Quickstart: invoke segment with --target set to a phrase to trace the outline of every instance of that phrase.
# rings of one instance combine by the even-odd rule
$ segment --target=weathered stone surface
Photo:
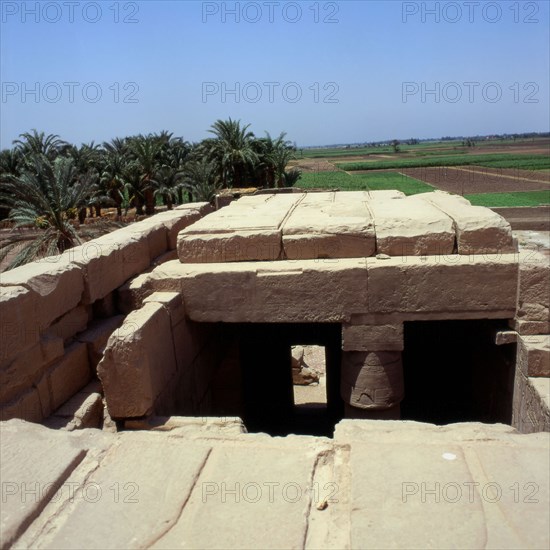
[[[306,194],[302,201],[296,206],[283,226],[283,245],[285,256],[289,260],[324,258],[345,258],[366,257],[374,254],[376,249],[373,220],[367,205],[368,192],[352,192],[346,193],[330,192]]]
[[[154,218],[161,221],[166,229],[167,245],[167,250],[174,250],[177,246],[177,237],[179,232],[199,220],[204,214],[202,213],[200,208],[181,208],[179,207],[174,210],[165,212],[159,214]],[[207,211],[212,211],[212,207]],[[192,206],[190,205],[180,205],[183,206]],[[203,209],[205,213],[207,209]]]
[[[457,248],[458,254],[507,254],[517,252],[517,245],[514,241],[510,225],[503,217],[487,208],[478,206],[472,206],[468,200],[458,195],[454,195],[441,191],[418,194],[415,198],[426,201],[434,205],[451,218],[454,222],[456,230]]]
[[[526,372],[528,368],[527,360],[528,356],[520,340],[517,347],[516,369],[514,375],[514,384],[512,410],[512,425],[522,433],[550,432],[550,378],[544,377],[529,377]]]
[[[351,314],[365,311],[367,299],[365,259],[330,260],[305,260],[297,264],[293,262],[249,262],[245,263],[188,265],[168,262],[157,268],[150,274],[148,284],[155,290],[182,292],[187,314],[193,321],[212,322],[337,322],[349,319]]]
[[[95,369],[97,365],[103,356],[104,350],[108,340],[112,333],[121,326],[124,319],[124,315],[118,315],[107,319],[94,321],[87,330],[78,336],[78,341],[86,344],[88,353],[89,362],[92,369]]]
[[[165,226],[159,218],[159,214],[138,222],[132,224],[116,232],[118,237],[125,235],[130,237],[139,239],[144,238],[147,240],[147,244],[149,251],[149,264],[157,257],[166,252],[167,248],[167,230]]]
[[[495,332],[495,341],[494,339],[496,345],[505,345],[517,342],[518,338],[518,332],[511,330],[500,330]]]
[[[351,444],[350,472],[351,478],[351,548],[512,548],[517,547],[544,548],[549,542],[547,511],[548,507],[549,435],[524,436],[507,432],[510,428],[469,423],[438,427],[412,422],[388,422],[344,421],[337,426],[336,441]],[[374,453],[381,458],[364,467]],[[533,489],[538,492],[535,499],[525,498]]]
[[[272,195],[247,196],[197,222],[180,232],[178,238],[178,255],[182,263],[210,263],[259,260],[277,260],[281,255],[282,225],[293,207],[302,199],[304,195]]]
[[[139,309],[142,305],[144,298],[149,295],[152,291],[147,285],[149,278],[149,274],[145,273],[132,279],[117,289],[118,305],[118,310],[122,313],[127,314],[136,309]]]
[[[65,263],[61,261],[59,256],[45,258],[40,261],[33,262],[1,274],[0,281],[1,286],[24,286],[37,295],[37,307],[38,321],[41,329],[48,327],[53,321],[77,306],[81,300],[83,292],[83,275],[81,270],[78,266]]]
[[[77,540],[79,548],[96,548],[100,539],[110,548],[149,548],[167,533],[173,530],[194,488],[200,492],[200,485],[196,487],[200,473],[209,455],[209,446],[202,444],[182,445],[182,439],[161,439],[162,434],[150,433],[144,434],[126,434],[119,436],[119,445],[112,447],[101,463],[101,467],[92,473],[86,483],[102,489],[101,505],[88,499],[78,499],[70,508],[71,522],[56,522],[47,538],[47,546],[51,548],[73,548]],[[170,472],[170,480],[165,480],[166,472]]]
[[[217,436],[222,437],[228,437],[247,433],[246,428],[241,418],[237,417],[206,417],[202,418],[198,417],[189,417],[173,416],[169,417],[155,416],[150,416],[143,419],[132,419],[124,421],[124,426],[126,430],[148,430],[166,432],[170,432],[189,439],[207,435],[211,437]]]
[[[61,261],[78,265],[82,268],[84,275],[84,290],[83,303],[90,304],[106,296],[121,285],[132,276],[144,271],[149,265],[149,249],[146,237],[130,235],[126,233],[119,234],[119,230],[69,250],[61,255]]]
[[[143,300],[143,304],[150,303],[158,303],[163,305],[169,313],[172,328],[184,320],[185,316],[185,309],[181,294],[176,292],[155,292]]]
[[[71,442],[56,433],[45,429],[33,430],[27,429],[27,425],[19,420],[0,424],[2,443],[0,447],[1,458],[0,462],[2,483],[2,506],[0,506],[0,544],[2,548],[9,548],[40,513],[70,475],[73,469],[83,458],[85,454],[84,450],[73,446]]]
[[[55,422],[57,422],[56,427],[62,427],[69,432],[76,429],[95,428],[100,428],[103,421],[103,402],[101,392],[101,386],[97,380],[89,384],[60,407],[51,418]]]
[[[279,230],[263,230],[245,231],[240,230],[225,233],[199,234],[188,234],[184,231],[179,233],[178,242],[178,255],[181,262],[186,263],[212,263],[235,262],[253,260],[276,260],[280,258],[282,252],[281,241],[281,234]]]
[[[361,409],[391,409],[400,403],[404,396],[403,366],[400,352],[371,352],[350,351],[342,353],[341,395],[344,402]]]
[[[55,336],[43,336],[38,343],[28,350],[22,353],[8,365],[0,369],[0,402],[5,403],[16,397],[16,395],[29,389],[41,379],[43,373],[47,366],[57,359],[63,356],[64,351],[63,346],[63,340]]]
[[[403,337],[403,324],[365,325],[343,324],[342,329],[342,349],[346,351],[402,351],[404,346]]]
[[[550,330],[550,283],[550,258],[537,251],[529,250],[520,250],[519,257],[519,278],[518,301],[518,310],[514,327],[520,334],[548,334]]]
[[[546,377],[530,377],[529,382],[536,392],[540,398],[540,403],[543,414],[546,418],[546,431],[548,431],[548,427],[550,427],[550,378]]]
[[[1,424],[1,478],[3,482],[2,543],[6,548],[14,541],[19,548],[333,548],[548,548],[550,541],[548,517],[550,458],[550,434],[520,435],[509,426],[472,423],[438,426],[414,422],[342,421],[336,427],[334,440],[309,437],[271,438],[264,434],[245,434],[232,418],[227,430],[219,419],[170,419],[141,423],[138,427],[154,431],[105,434],[97,430],[55,431],[16,421]],[[41,491],[32,493],[38,482]]]
[[[376,232],[376,247],[377,253],[392,256],[443,255],[452,254],[455,246],[455,232],[452,219],[434,206],[424,201],[420,201],[411,197],[399,197],[390,199],[373,197],[368,204],[373,215]]]
[[[189,502],[176,525],[157,541],[153,548],[163,548],[179,546],[213,548],[220,546],[219,533],[223,533],[223,546],[227,548],[303,548],[307,527],[307,517],[310,506],[311,492],[306,489],[311,480],[316,454],[299,447],[282,446],[278,448],[256,447],[252,453],[250,448],[234,447],[230,449],[221,447],[214,448],[201,474],[201,483],[191,495]],[[261,517],[261,529],[251,529],[252,525],[257,525]],[[269,482],[272,488],[270,500]]]
[[[460,314],[464,312],[467,318],[477,314],[489,317],[511,318],[515,314],[518,273],[517,259],[515,255],[473,256],[451,255],[451,256],[429,256],[424,258],[412,257],[381,260],[371,258],[367,259],[369,311],[381,313],[400,312],[409,312],[419,319],[424,318],[429,319],[429,313],[443,312],[448,318],[460,318]]]
[[[77,333],[85,330],[87,326],[89,317],[87,309],[85,306],[79,306],[66,314],[62,317],[47,330],[47,334],[61,338],[64,341],[68,340],[77,334]]]
[[[30,387],[10,402],[0,406],[0,420],[20,419],[32,422],[39,422],[44,418],[42,404],[38,390],[34,387]]]
[[[37,343],[39,339],[39,328],[37,312],[37,298],[36,294],[21,286],[0,287],[0,306],[1,310],[0,321],[0,336],[1,340],[0,355],[0,365],[7,365],[17,356]]]
[[[66,348],[64,357],[57,363],[52,366],[48,374],[50,391],[52,398],[52,406],[54,410],[56,409],[69,399],[89,382],[91,377],[86,343],[77,342]]]
[[[519,337],[518,350],[518,367],[523,371],[526,376],[533,377],[550,377],[550,335],[532,335],[530,336],[524,335]]]
[[[138,417],[152,412],[155,401],[177,371],[169,312],[159,303],[147,303],[142,308],[129,314],[125,319],[121,327],[109,338],[104,355],[97,368],[104,390],[108,409],[113,418]]]

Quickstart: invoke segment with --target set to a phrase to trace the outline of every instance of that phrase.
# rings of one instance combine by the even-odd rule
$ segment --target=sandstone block
[[[533,377],[550,377],[550,335],[535,335],[527,336],[525,335],[520,337],[518,354],[519,356],[519,366],[526,376]]]
[[[181,294],[176,292],[155,292],[143,300],[143,303],[158,303],[163,305],[168,311],[170,316],[171,326],[174,327],[185,319],[185,310]]]
[[[68,340],[78,333],[86,329],[89,317],[87,308],[84,306],[79,306],[66,314],[62,317],[47,330],[47,333],[62,339],[64,341]]]
[[[4,421],[16,418],[37,423],[43,420],[42,407],[38,390],[33,386],[10,402],[0,406],[0,420]]]
[[[63,261],[80,265],[84,273],[84,289],[83,304],[90,304],[106,296],[121,285],[132,276],[142,272],[149,266],[149,250],[147,240],[144,236],[134,236],[117,231],[65,252],[62,256]]]
[[[191,203],[186,203],[178,206],[173,209],[179,211],[187,211],[192,213],[195,211],[199,213],[202,217],[214,211],[214,209],[209,202],[195,202]]]
[[[476,256],[449,255],[439,256],[395,258],[380,260],[367,258],[369,311],[375,313],[408,312],[416,318],[430,319],[429,314],[442,313],[457,319],[464,311],[467,318],[482,314],[488,318],[512,318],[515,312],[516,304],[515,298],[518,276],[518,265],[515,255],[498,255]]]
[[[458,195],[453,195],[443,191],[434,191],[436,192],[417,194],[415,198],[431,203],[451,218],[455,222],[458,254],[507,254],[517,252],[517,245],[514,241],[510,225],[503,217],[487,208],[479,206],[472,206],[468,200]]]
[[[119,330],[110,337],[103,357],[98,366],[98,374],[102,382],[110,415],[114,418],[120,418],[144,416],[152,411],[156,399],[173,377],[177,369],[174,352],[169,312],[159,303],[147,303],[142,308],[129,314]]]
[[[187,316],[194,321],[210,322],[338,322],[349,320],[352,314],[366,311],[367,303],[366,267],[364,259],[341,259],[337,260],[303,260],[298,263],[286,261],[274,262],[253,262],[225,264],[179,264],[175,262],[168,262],[157,268],[149,275],[149,285],[155,290],[182,292]]]
[[[283,247],[286,259],[344,258],[365,257],[375,254],[376,244],[372,217],[367,205],[368,196],[367,192],[351,192],[347,193],[332,192],[307,194],[293,210],[283,226]]]
[[[48,373],[48,377],[53,409],[56,409],[69,399],[89,382],[91,377],[87,350],[87,346],[79,341],[66,348],[64,357],[57,363],[53,365]]]
[[[534,321],[522,320],[514,319],[509,322],[510,327],[514,329],[518,334],[523,335],[542,335],[550,333],[550,321]]]
[[[149,250],[149,263],[162,254],[167,251],[167,230],[164,224],[159,219],[159,214],[128,226],[123,229],[118,231],[118,235],[124,234],[137,239],[146,238]]]
[[[5,286],[22,286],[28,289],[36,295],[38,321],[41,329],[48,327],[52,322],[77,306],[81,302],[83,291],[83,275],[81,269],[77,266],[60,261],[60,256],[54,256],[30,263],[4,273],[0,277],[0,285]]]
[[[278,260],[281,255],[281,231],[275,230],[235,231],[222,233],[200,234],[191,234],[184,231],[178,235],[178,255],[181,262],[186,263],[212,263],[235,262],[255,260]]]
[[[313,449],[306,451],[302,448],[286,446],[276,448],[258,445],[254,449],[243,447],[214,447],[200,476],[205,480],[201,491],[193,491],[186,507],[186,511],[175,525],[157,543],[157,547],[171,548],[179,545],[178,541],[185,540],[190,547],[215,548],[222,546],[230,548],[255,548],[272,549],[304,547],[307,527],[306,517],[311,506],[310,496],[305,488],[310,481],[317,456]],[[280,492],[274,492],[270,500],[265,488],[269,482],[271,487],[295,489],[289,498],[279,498]],[[222,495],[222,491],[251,486],[250,498],[239,495],[233,501],[233,494]],[[262,488],[263,492],[255,491],[255,485]],[[261,528],[251,529],[259,521]],[[219,533],[223,533],[223,543],[219,537]]]
[[[146,273],[137,276],[124,284],[117,289],[117,298],[118,310],[122,313],[127,314],[136,309],[139,309],[142,305],[143,301],[152,291],[148,285],[149,275]]]
[[[1,310],[0,321],[0,338],[1,342],[0,355],[0,365],[7,365],[15,358],[36,344],[39,340],[39,327],[37,309],[37,294],[21,286],[0,287],[0,306]]]
[[[109,338],[115,330],[120,327],[124,319],[124,315],[118,315],[107,319],[94,321],[87,330],[78,336],[78,341],[87,344],[88,357],[90,366],[94,371],[103,356],[104,350]]]
[[[517,320],[521,321],[541,323],[549,324],[550,290],[550,258],[537,251],[525,250],[521,250],[518,257],[519,261],[519,274],[518,305]],[[536,334],[540,327],[536,329],[536,325],[531,325],[525,324],[523,333],[528,334]],[[541,333],[547,333],[550,331],[542,329]],[[524,332],[526,328],[528,332]]]
[[[0,373],[2,382],[0,386],[0,402],[6,402],[12,399],[18,394],[30,388],[41,379],[43,373],[47,366],[57,359],[63,356],[64,351],[63,346],[63,340],[55,336],[43,336],[38,343],[28,350],[22,353],[7,366],[1,368]]]
[[[0,529],[0,547],[5,548],[11,547],[17,539],[39,515],[67,479],[73,470],[85,456],[85,451],[63,437],[59,433],[44,429],[31,429],[29,425],[19,421],[12,421],[1,425],[0,465],[2,482],[10,489],[3,492],[3,503],[0,507],[0,518],[2,529]],[[23,493],[24,489],[30,491],[24,498]]]
[[[344,324],[342,328],[342,349],[346,351],[402,351],[404,346],[403,337],[403,324],[367,325]]]
[[[402,368],[401,352],[360,352],[352,351],[342,353],[342,371],[341,394],[344,401],[354,407],[365,409],[391,409],[400,403],[404,396],[403,366]]]
[[[426,202],[410,197],[398,197],[389,199],[372,198],[369,202],[369,208],[373,214],[376,233],[376,245],[377,253],[392,256],[444,255],[453,253],[455,246],[455,231],[452,219],[434,206]]]
[[[76,429],[95,428],[100,428],[103,420],[103,402],[101,394],[95,390],[100,389],[99,383],[91,383],[80,392],[76,394],[63,405],[55,412],[56,419],[64,421],[64,429],[71,431]]]
[[[86,481],[91,485],[102,488],[104,496],[109,492],[110,498],[102,498],[101,505],[88,499],[77,499],[68,522],[58,523],[52,528],[48,545],[52,548],[65,548],[74,546],[77,540],[79,548],[91,548],[102,546],[121,548],[151,547],[175,524],[196,484],[209,453],[209,447],[203,444],[182,445],[182,439],[160,441],[155,434],[140,435],[133,433],[131,437],[120,436],[119,444],[112,447],[100,467],[94,470]],[[162,470],[171,472],[171,483],[159,483],[159,477],[163,477]],[[116,498],[109,488],[118,482]],[[117,528],[113,529],[112,523],[116,523]],[[166,545],[174,547],[175,543]]]
[[[180,209],[179,206],[176,210],[159,213],[155,218],[161,221],[166,230],[166,245],[168,250],[173,250],[177,248],[177,239],[179,232],[199,220],[204,215],[200,213],[200,209],[193,209],[189,208],[185,209]]]
[[[275,260],[281,256],[282,225],[292,209],[305,195],[270,195],[247,196],[212,214],[180,232],[178,238],[178,256],[183,263],[210,263],[261,260]]]

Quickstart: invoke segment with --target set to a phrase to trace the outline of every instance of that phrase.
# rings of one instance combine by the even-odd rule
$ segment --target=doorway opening
[[[507,322],[496,320],[467,320],[463,321],[444,321],[406,322],[404,326],[404,341],[403,362],[405,389],[405,396],[401,404],[401,419],[441,424],[474,421],[490,423],[511,423],[514,372],[515,366],[515,344],[499,346],[495,345],[495,331],[507,329]]]
[[[343,416],[343,405],[340,394],[341,328],[340,324],[243,324],[239,325],[240,357],[244,418],[244,422],[249,432],[264,432],[276,436],[294,434],[332,437],[335,425]],[[319,383],[298,386],[294,384],[293,369],[293,349],[296,356],[299,348],[303,350],[302,361],[294,362],[304,378],[319,377]]]

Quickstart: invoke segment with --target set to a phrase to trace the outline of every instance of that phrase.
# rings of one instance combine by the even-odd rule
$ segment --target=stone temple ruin
[[[449,547],[548,547],[549,487],[550,377],[550,262],[544,254],[519,248],[507,221],[487,208],[473,206],[464,198],[439,191],[408,197],[397,191],[270,193],[244,197],[213,213],[208,204],[188,204],[135,224],[60,255],[0,275],[2,344],[0,409],[2,417],[2,547],[262,547],[266,548]],[[303,417],[293,401],[291,346],[323,345],[326,359],[326,407]],[[108,488],[117,485],[137,494],[136,502],[116,501]],[[100,507],[86,491],[91,485],[104,496]],[[23,499],[21,490],[37,482],[35,497]],[[284,495],[266,489],[291,486],[301,491]],[[61,494],[71,482],[80,499]]]

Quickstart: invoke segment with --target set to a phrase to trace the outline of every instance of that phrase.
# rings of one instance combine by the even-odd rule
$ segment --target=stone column
[[[404,395],[404,385],[401,352],[403,348],[403,332],[402,325],[344,325],[342,345],[341,395],[345,403],[345,418],[396,419],[400,419],[400,403]]]

